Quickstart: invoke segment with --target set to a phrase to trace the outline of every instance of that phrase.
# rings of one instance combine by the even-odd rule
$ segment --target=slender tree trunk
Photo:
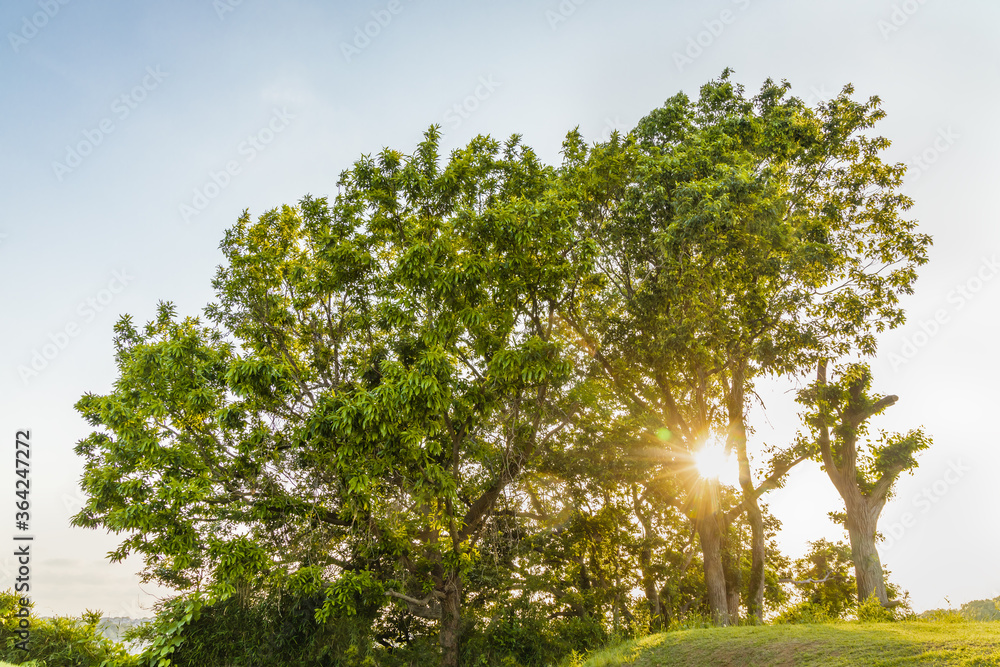
[[[650,630],[659,629],[663,628],[663,622],[660,598],[657,583],[651,572],[651,550],[648,545],[644,545],[640,557],[640,565],[642,572],[644,592],[649,607],[650,619]]]
[[[720,625],[729,625],[729,612],[725,571],[722,562],[722,537],[716,516],[713,514],[697,519],[696,526],[701,544],[704,564],[704,573],[710,608],[715,622]]]
[[[766,557],[763,516],[758,501],[758,494],[754,487],[747,448],[747,433],[745,421],[745,364],[741,363],[734,369],[731,387],[727,386],[727,408],[729,415],[728,443],[736,452],[739,468],[739,480],[748,521],[751,529],[751,569],[748,585],[747,618],[759,624],[763,623],[764,576]]]
[[[653,573],[652,562],[652,548],[653,532],[652,523],[649,516],[642,511],[640,498],[637,492],[633,490],[633,502],[636,515],[643,527],[644,533],[643,544],[639,556],[639,562],[642,578],[645,597],[649,608],[650,618],[650,630],[657,630],[663,628],[662,607],[656,578]]]
[[[459,645],[461,634],[461,579],[459,573],[451,572],[446,575],[444,590],[444,599],[442,603],[439,640],[442,651],[442,667],[459,667]]]
[[[867,506],[863,498],[849,501],[845,498],[847,512],[847,525],[854,563],[859,603],[865,601],[873,592],[884,607],[889,605],[885,583],[884,573],[876,547],[875,536],[877,525],[877,513]]]
[[[752,495],[745,495],[747,510],[747,516],[751,529],[751,568],[748,586],[747,619],[759,624],[763,623],[764,588],[765,580],[764,574],[766,558],[763,517],[756,497]]]
[[[726,584],[728,619],[728,624],[738,624],[740,616],[742,581],[742,574],[738,546],[734,541],[734,535],[727,522],[723,527],[722,554],[722,562],[725,575]]]

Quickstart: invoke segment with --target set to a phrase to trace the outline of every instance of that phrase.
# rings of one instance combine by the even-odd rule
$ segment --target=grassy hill
[[[860,666],[867,667],[914,666],[1000,666],[1000,623],[906,621],[874,624],[844,623],[699,629],[658,634],[634,641],[590,657],[580,667],[611,667],[624,666],[643,667],[768,666],[811,667]]]

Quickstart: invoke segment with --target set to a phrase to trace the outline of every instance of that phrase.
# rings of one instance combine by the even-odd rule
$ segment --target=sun
[[[700,477],[710,479],[729,478],[732,466],[723,446],[715,441],[709,441],[699,450],[693,454],[695,467]]]

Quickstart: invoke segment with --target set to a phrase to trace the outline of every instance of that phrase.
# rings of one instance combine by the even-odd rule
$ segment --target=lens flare
[[[694,453],[693,457],[696,470],[701,478],[716,479],[729,476],[731,466],[723,446],[713,441],[707,443],[698,451]]]

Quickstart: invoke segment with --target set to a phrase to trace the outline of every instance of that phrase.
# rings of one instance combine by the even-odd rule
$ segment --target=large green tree
[[[310,197],[252,219],[246,212],[224,238],[215,299],[202,318],[182,317],[166,302],[145,327],[124,316],[114,330],[118,378],[108,394],[86,394],[76,406],[96,430],[76,447],[86,463],[83,486],[90,499],[73,522],[122,534],[114,560],[135,553],[145,558],[145,575],[194,598],[177,607],[181,619],[197,615],[199,601],[251,600],[262,587],[322,601],[316,622],[347,616],[390,651],[435,637],[443,665],[456,665],[477,624],[510,633],[566,621],[595,643],[611,629],[636,627],[637,589],[656,624],[704,603],[721,623],[763,614],[770,522],[758,498],[815,449],[803,440],[780,450],[763,466],[751,467],[747,415],[755,384],[765,375],[790,375],[852,351],[871,354],[877,332],[903,321],[897,295],[909,292],[930,241],[899,215],[911,202],[897,192],[903,168],[880,161],[887,142],[869,133],[881,114],[877,99],[857,103],[850,89],[813,109],[772,81],[750,98],[725,73],[694,100],[678,94],[624,136],[588,148],[575,131],[566,138],[562,167],[547,168],[516,136],[504,143],[482,136],[442,159],[435,127],[409,156],[391,149],[361,159],[342,175],[334,201]],[[695,455],[714,437],[738,454],[741,489],[732,492],[694,468]],[[169,657],[183,633],[158,642],[158,655]]]
[[[700,538],[711,607],[718,621],[725,623],[739,613],[737,582],[724,546],[729,511],[716,503],[718,483],[689,473],[691,457],[713,438],[723,439],[738,458],[742,503],[753,530],[749,615],[761,619],[765,568],[764,529],[758,497],[808,454],[800,446],[780,450],[756,482],[747,446],[747,413],[755,382],[765,375],[800,375],[822,358],[848,353],[873,354],[876,334],[903,321],[898,295],[909,293],[930,240],[901,215],[912,203],[898,191],[904,167],[884,163],[880,157],[889,142],[870,133],[883,114],[877,98],[857,102],[849,85],[834,99],[812,108],[789,93],[789,84],[766,81],[758,94],[748,98],[727,72],[703,87],[697,101],[681,93],[643,119],[631,134],[588,148],[574,132],[564,144],[563,186],[582,202],[577,232],[599,244],[598,268],[606,286],[592,298],[572,300],[561,313],[594,361],[592,366],[650,432],[665,429],[675,458],[673,465],[687,490],[691,518]]]
[[[186,591],[207,583],[219,598],[273,576],[311,568],[333,580],[324,612],[332,613],[383,592],[419,617],[437,621],[443,665],[458,665],[466,575],[478,560],[477,545],[498,503],[544,448],[569,422],[574,371],[555,334],[556,313],[588,269],[589,244],[576,242],[572,233],[573,206],[550,192],[551,173],[516,137],[504,144],[480,137],[441,164],[435,127],[411,156],[390,150],[358,162],[341,179],[335,203],[306,197],[298,207],[269,211],[254,222],[246,213],[221,243],[226,260],[215,280],[217,299],[206,311],[210,323],[177,318],[169,305],[144,329],[124,317],[115,330],[119,377],[111,394],[84,396],[77,407],[98,430],[77,446],[87,462],[83,485],[90,499],[74,520],[77,525],[107,528],[127,535],[114,558],[137,552],[146,557],[146,575]]]

